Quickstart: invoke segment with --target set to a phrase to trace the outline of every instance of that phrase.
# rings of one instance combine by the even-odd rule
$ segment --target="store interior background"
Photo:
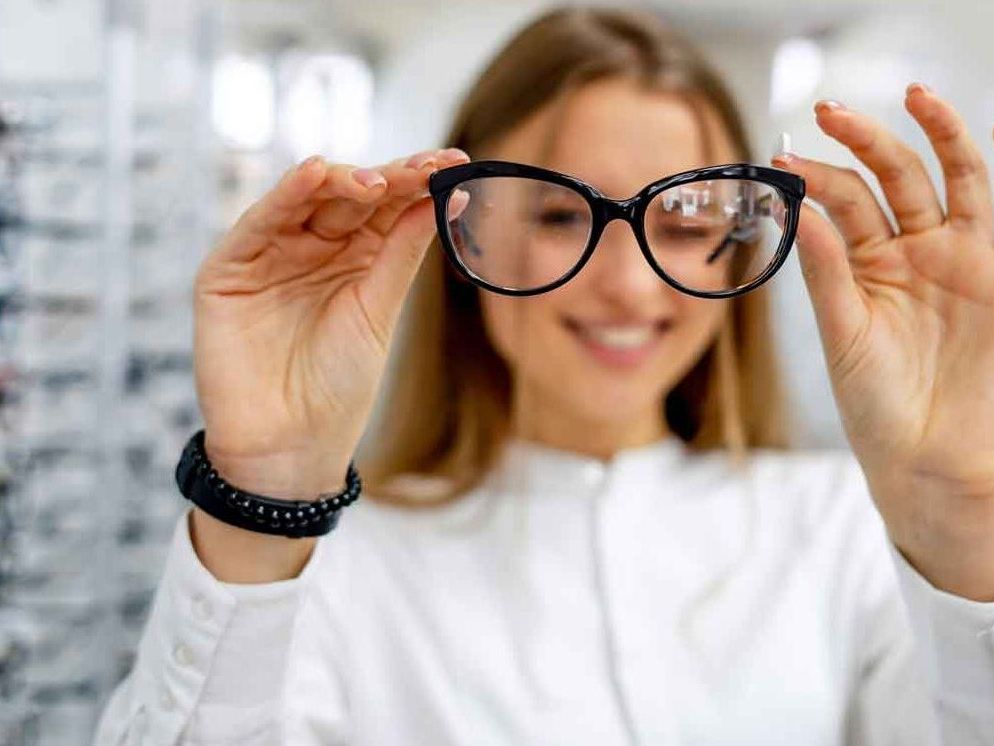
[[[0,744],[83,744],[108,693],[130,666],[175,520],[186,507],[173,482],[174,463],[187,436],[201,425],[191,378],[191,281],[198,264],[220,233],[292,163],[318,151],[331,159],[368,166],[439,144],[456,98],[497,45],[548,2],[529,1],[327,0],[1,0],[0,16]],[[811,104],[829,96],[876,116],[921,152],[941,192],[941,176],[926,139],[902,106],[906,83],[921,79],[955,103],[992,166],[994,113],[994,12],[966,2],[937,8],[911,2],[837,0],[830,5],[778,0],[671,0],[647,3],[700,42],[727,77],[745,112],[759,162],[767,165],[780,131],[790,132],[797,153],[868,171],[815,125]],[[845,447],[795,251],[771,286],[801,448]]]

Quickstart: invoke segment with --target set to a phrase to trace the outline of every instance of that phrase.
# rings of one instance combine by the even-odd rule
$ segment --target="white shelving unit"
[[[23,7],[11,16],[42,27],[45,14],[74,12],[82,34],[99,40],[99,60],[74,65],[68,53],[62,72],[47,63],[43,75],[6,78],[0,63],[0,115],[8,125],[0,144],[0,574],[0,744],[59,746],[86,742],[110,690],[128,670],[161,568],[170,532],[184,505],[171,479],[176,455],[199,419],[191,381],[190,288],[195,268],[212,237],[213,183],[207,84],[212,23],[206,3],[194,0],[169,4],[91,0],[77,5],[19,2]],[[98,71],[80,80],[79,69]]]

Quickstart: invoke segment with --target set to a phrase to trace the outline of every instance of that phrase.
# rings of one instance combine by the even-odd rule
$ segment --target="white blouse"
[[[346,509],[335,531],[321,538],[300,576],[263,585],[221,583],[202,565],[191,544],[186,511],[178,523],[134,665],[104,707],[94,744],[171,744],[445,746],[696,744],[963,746],[994,743],[994,603],[976,602],[936,590],[908,564],[887,535],[852,452],[754,450],[749,472],[736,472],[721,453],[696,454],[675,437],[623,451],[607,462],[518,439],[482,486],[450,505],[415,512],[362,499]]]

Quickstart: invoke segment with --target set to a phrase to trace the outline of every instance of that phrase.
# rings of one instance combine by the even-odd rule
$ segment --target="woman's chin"
[[[594,427],[608,429],[623,429],[656,417],[661,413],[662,391],[638,396],[630,385],[619,384],[609,385],[597,381],[595,385],[572,390],[567,394],[560,389],[557,399],[571,416]]]

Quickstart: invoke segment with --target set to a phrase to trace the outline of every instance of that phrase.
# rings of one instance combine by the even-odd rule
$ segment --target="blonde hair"
[[[392,354],[394,372],[386,376],[380,409],[386,413],[358,457],[368,499],[413,508],[449,503],[477,486],[500,456],[511,430],[512,382],[509,367],[487,340],[477,288],[462,281],[448,264],[437,241],[429,250],[409,295]],[[463,98],[443,146],[461,148],[472,155],[504,135],[541,107],[583,83],[614,76],[634,77],[644,85],[679,95],[691,108],[700,123],[709,157],[713,147],[702,109],[710,104],[743,161],[754,162],[739,111],[723,81],[695,47],[650,11],[565,6],[545,13],[518,32],[491,61]],[[662,413],[671,431],[692,450],[724,449],[739,463],[750,447],[787,448],[791,445],[784,396],[771,327],[768,284],[755,291],[729,300],[729,313],[711,345],[666,396]],[[411,489],[411,473],[444,487],[428,495]]]

